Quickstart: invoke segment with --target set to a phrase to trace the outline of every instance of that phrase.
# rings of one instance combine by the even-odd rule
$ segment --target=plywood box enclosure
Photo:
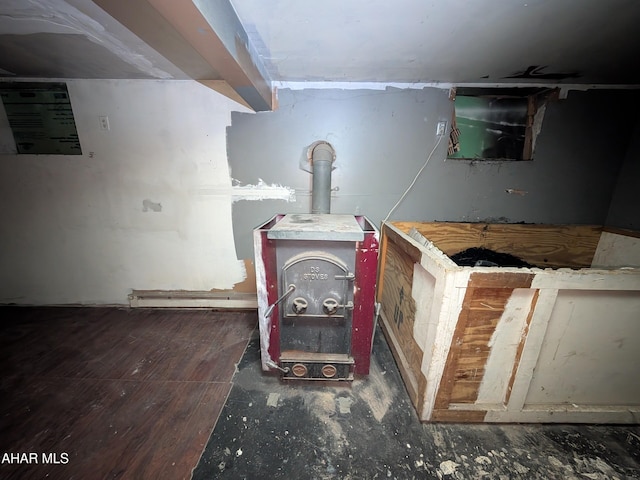
[[[506,224],[394,222],[382,223],[378,299],[381,304],[381,324],[394,353],[410,397],[422,421],[465,422],[561,422],[584,423],[640,423],[640,234],[594,226]],[[449,256],[472,247],[481,247],[515,256],[537,267],[458,266]]]

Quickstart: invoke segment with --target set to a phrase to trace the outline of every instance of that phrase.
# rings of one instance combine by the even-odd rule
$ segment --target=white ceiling
[[[89,0],[2,0],[0,8],[0,75],[4,77],[69,78],[188,78],[183,72],[122,25]]]
[[[11,78],[140,78],[218,80],[243,83],[209,57],[198,41],[197,32],[213,31],[221,41],[235,36],[235,46],[228,42],[226,47],[241,68],[245,51],[266,82],[298,82],[461,83],[547,83],[640,85],[640,2],[633,0],[227,0],[110,0],[3,0],[0,9],[0,76]],[[201,12],[206,25],[189,23],[194,16],[175,19],[169,9],[179,4]],[[221,3],[232,14],[234,9],[241,22],[218,21]],[[235,49],[239,43],[244,45],[239,54]],[[190,52],[183,45],[194,46]],[[168,30],[169,23],[177,30]]]
[[[514,82],[513,76],[530,70],[527,81],[563,81],[573,83],[640,83],[640,73],[637,60],[640,53],[640,2],[635,0],[388,0],[232,0],[241,21],[274,80],[293,81],[420,82]]]

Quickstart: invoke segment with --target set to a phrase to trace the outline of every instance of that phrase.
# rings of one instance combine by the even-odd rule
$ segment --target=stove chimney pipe
[[[312,145],[311,150],[311,162],[313,179],[312,184],[312,214],[326,214],[330,213],[331,192],[331,179],[332,165],[335,159],[335,151],[329,142],[319,141]]]

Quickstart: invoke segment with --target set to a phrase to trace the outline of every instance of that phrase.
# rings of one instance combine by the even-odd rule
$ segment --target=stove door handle
[[[332,298],[327,298],[323,303],[323,308],[326,314],[330,316],[334,314],[341,308],[347,310],[353,310],[354,306],[353,302],[348,300],[346,304],[339,304],[338,301]]]
[[[355,275],[352,273],[348,273],[344,275],[335,275],[334,278],[336,280],[344,280],[351,281],[355,280]]]
[[[269,360],[265,362],[268,367],[272,369],[276,369],[284,373],[288,373],[290,371],[289,367],[281,367],[278,365],[272,360]]]
[[[269,306],[265,312],[264,317],[266,318],[270,317],[276,305],[280,303],[290,295],[296,288],[294,284],[290,284],[287,291],[278,298],[274,303]]]

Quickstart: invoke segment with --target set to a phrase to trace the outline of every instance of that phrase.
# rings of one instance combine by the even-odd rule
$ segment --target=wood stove
[[[279,214],[254,230],[254,239],[261,341],[262,365],[264,371],[279,371],[284,379],[327,380],[352,380],[355,375],[368,375],[376,312],[375,294],[378,254],[378,231],[365,216],[310,213],[312,214]]]

